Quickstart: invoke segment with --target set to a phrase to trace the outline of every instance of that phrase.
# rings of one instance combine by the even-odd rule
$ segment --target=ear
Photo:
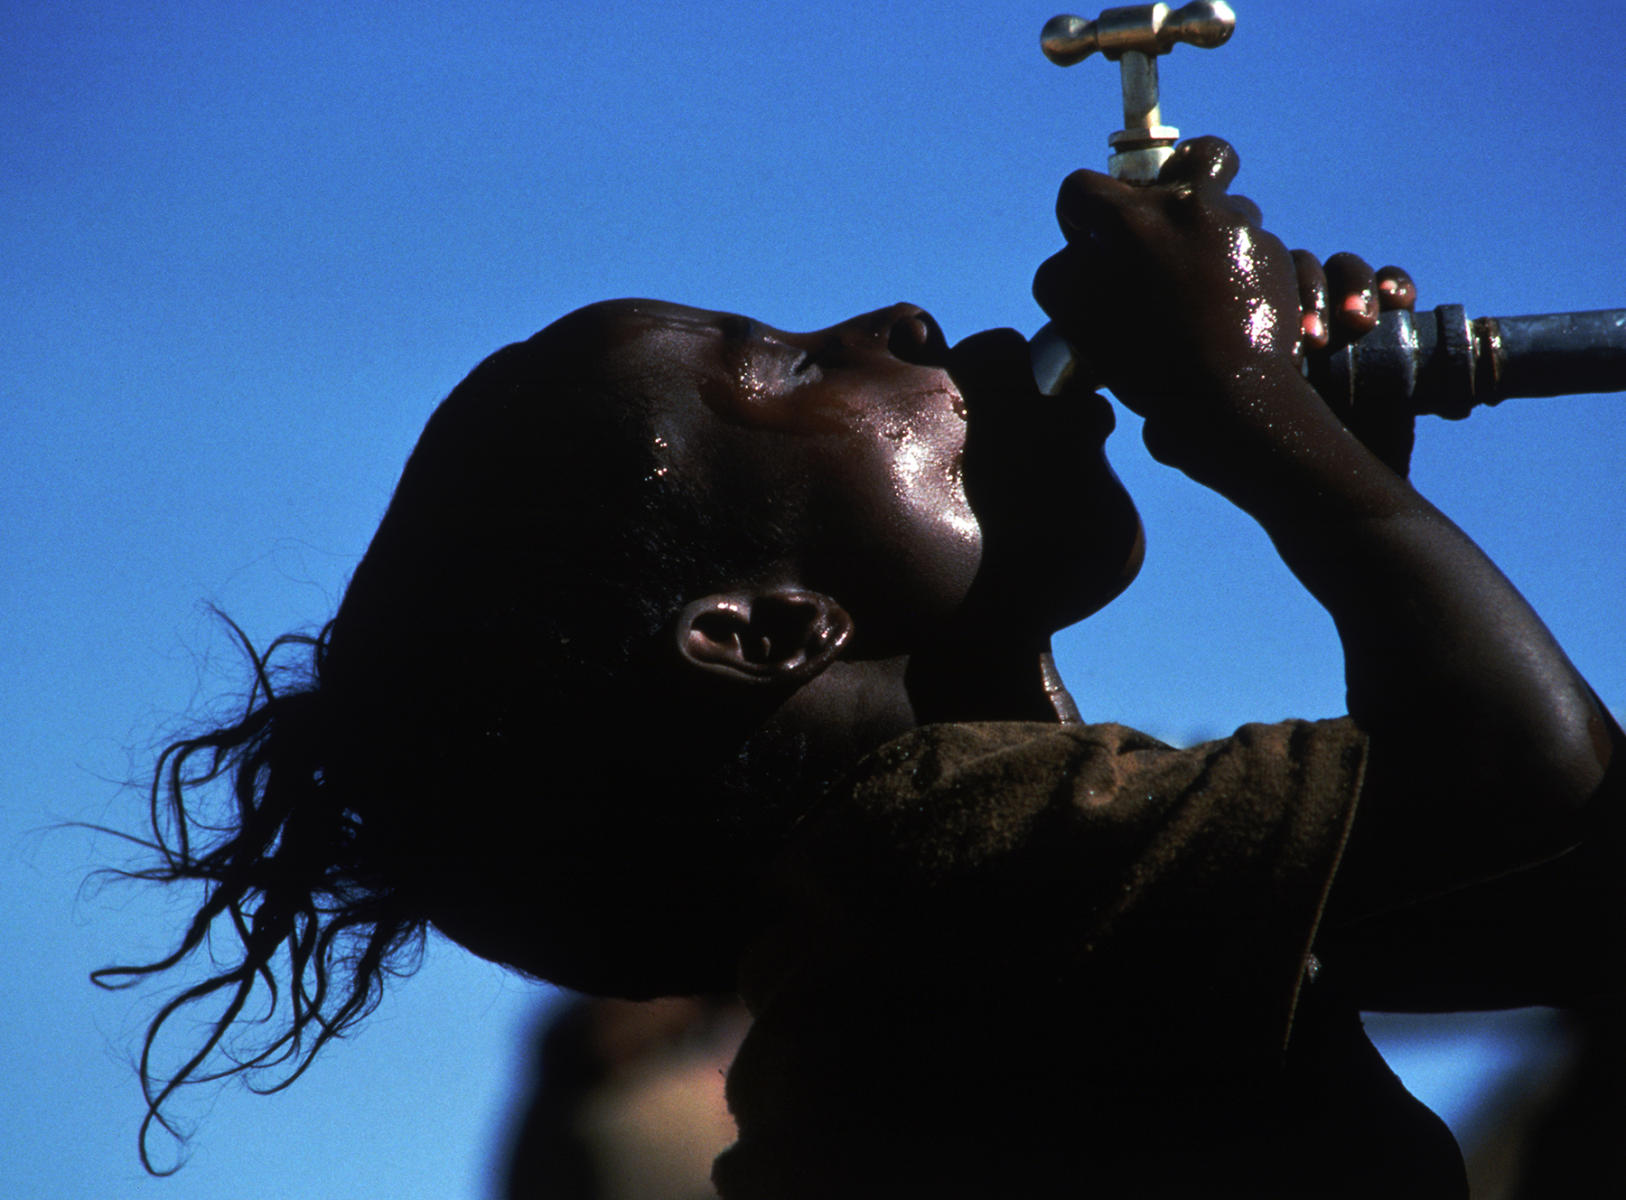
[[[839,658],[852,633],[853,620],[837,602],[823,593],[786,589],[759,592],[742,591],[710,595],[689,604],[679,613],[675,626],[676,648],[682,664],[731,682],[749,685],[798,685],[816,676]]]

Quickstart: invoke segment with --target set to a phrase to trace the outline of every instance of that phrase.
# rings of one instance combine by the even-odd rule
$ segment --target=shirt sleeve
[[[1050,726],[1007,723],[948,725],[918,729],[866,758],[837,802],[811,819],[798,848],[800,901],[847,930],[881,927],[898,945],[943,947],[943,926],[1028,987],[1030,970],[1087,987],[1093,997],[1128,988],[1118,1006],[1134,1006],[1133,990],[1194,989],[1223,1003],[1261,1023],[1257,1036],[1284,1038],[1320,915],[1357,802],[1367,741],[1348,719],[1244,726],[1230,737],[1179,750],[1121,726]]]

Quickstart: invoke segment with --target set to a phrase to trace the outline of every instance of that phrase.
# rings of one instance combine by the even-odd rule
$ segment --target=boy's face
[[[1139,521],[1099,452],[1112,415],[1100,398],[1080,397],[1061,404],[1038,397],[1015,334],[962,372],[932,317],[915,306],[899,304],[814,333],[789,334],[738,316],[643,300],[598,304],[572,318],[589,322],[601,369],[616,387],[647,397],[658,470],[677,472],[722,523],[747,510],[792,532],[789,560],[776,565],[782,577],[751,582],[790,584],[828,593],[849,611],[866,646],[878,653],[953,629],[983,597],[1010,591],[981,578],[994,560],[1011,579],[1028,576],[1071,593],[1045,632],[1098,607],[1125,585],[1138,561]],[[1108,536],[1067,530],[1054,539],[1058,518],[1064,523],[1106,522]],[[1002,483],[1009,470],[978,471],[977,462],[1023,463],[1018,484]],[[1054,568],[1097,540],[1088,565]],[[1052,535],[1019,555],[1007,547],[1032,545],[1035,522]],[[1029,612],[1019,598],[993,607]]]

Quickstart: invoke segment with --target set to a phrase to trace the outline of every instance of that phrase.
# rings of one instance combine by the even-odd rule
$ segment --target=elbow
[[[1596,827],[1600,822],[1615,825],[1621,820],[1622,810],[1626,808],[1626,734],[1602,702],[1589,693],[1593,705],[1587,726],[1590,753],[1587,769],[1576,783],[1581,821],[1586,828]]]
[[[1584,689],[1569,703],[1555,703],[1523,738],[1507,744],[1496,758],[1496,775],[1503,781],[1503,795],[1514,793],[1523,798],[1512,805],[1513,822],[1522,836],[1530,836],[1534,848],[1555,854],[1579,844],[1602,816],[1626,804],[1621,778],[1626,771],[1622,731],[1590,692]]]
[[[1502,689],[1502,705],[1435,726],[1452,747],[1450,753],[1436,757],[1413,782],[1419,789],[1438,788],[1441,796],[1456,795],[1470,802],[1487,849],[1503,867],[1519,867],[1543,861],[1571,850],[1588,839],[1602,815],[1626,807],[1622,786],[1626,772],[1626,751],[1620,731],[1585,685],[1526,690]]]

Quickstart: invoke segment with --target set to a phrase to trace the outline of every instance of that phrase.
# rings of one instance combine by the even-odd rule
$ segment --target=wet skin
[[[638,438],[647,450],[647,498],[693,509],[721,533],[746,517],[784,532],[755,565],[719,565],[645,643],[603,721],[637,731],[641,770],[656,774],[664,840],[644,850],[662,911],[652,924],[640,902],[622,896],[632,830],[649,819],[638,790],[612,847],[585,847],[581,863],[607,850],[611,861],[582,884],[613,915],[637,909],[638,949],[608,965],[537,936],[559,917],[514,871],[511,899],[491,905],[482,890],[454,879],[434,901],[436,925],[477,952],[556,979],[561,973],[634,996],[730,990],[740,951],[771,907],[773,848],[826,785],[876,748],[923,723],[983,719],[1059,720],[1073,709],[1048,664],[1049,633],[1106,602],[1131,580],[1141,558],[1140,520],[1101,452],[1114,418],[1101,397],[1041,398],[1033,384],[1025,339],[1011,330],[987,331],[951,349],[934,321],[915,305],[894,305],[809,334],[780,331],[740,316],[645,300],[616,300],[578,309],[532,339],[523,366],[547,385],[495,390],[546,406],[545,427],[591,454],[598,438]]]
[[[1099,453],[1111,416],[1097,397],[1037,398],[1020,335],[991,330],[950,349],[919,309],[899,305],[811,334],[786,334],[731,316],[635,300],[598,305],[560,324],[588,337],[594,370],[617,393],[643,397],[648,433],[699,508],[722,523],[764,509],[790,534],[780,555],[751,577],[724,580],[680,613],[672,648],[676,674],[695,688],[664,699],[684,713],[727,712],[731,728],[802,748],[802,776],[829,777],[905,729],[929,721],[1063,716],[1043,671],[1050,632],[1106,603],[1132,576],[1140,555],[1139,519]],[[1372,737],[1361,808],[1335,909],[1364,915],[1512,870],[1570,847],[1612,752],[1598,705],[1544,627],[1479,550],[1429,504],[1307,385],[1298,368],[1303,345],[1358,335],[1385,302],[1410,303],[1406,282],[1347,259],[1319,270],[1256,225],[1258,208],[1228,195],[1238,164],[1228,145],[1203,138],[1182,147],[1155,187],[1139,188],[1084,171],[1068,178],[1057,207],[1068,248],[1041,267],[1034,289],[1041,306],[1144,423],[1151,452],[1256,518],[1288,567],[1332,616],[1344,647],[1350,713]],[[1483,820],[1467,821],[1439,796],[1471,796]]]
[[[1139,519],[1101,451],[1114,420],[1107,401],[1087,394],[1051,399],[1039,396],[1028,371],[1026,342],[1013,330],[987,331],[951,349],[929,313],[902,303],[809,333],[789,333],[740,316],[645,300],[616,300],[592,306],[572,316],[573,338],[588,334],[597,347],[597,368],[615,391],[643,396],[659,472],[675,472],[721,522],[744,510],[768,515],[795,534],[789,552],[761,578],[726,582],[804,587],[836,597],[855,621],[851,653],[873,657],[904,653],[930,643],[987,640],[991,623],[1018,622],[1022,641],[1038,646],[1048,634],[1098,608],[1126,586],[1140,563]]]
[[[1338,255],[1321,269],[1258,226],[1258,208],[1228,193],[1239,166],[1234,150],[1215,138],[1182,143],[1154,186],[1137,187],[1091,172],[1075,172],[1061,186],[1056,213],[1068,246],[1039,269],[1034,294],[1059,329],[1101,367],[1116,395],[1146,419],[1142,433],[1153,456],[1220,494],[1258,520],[1282,560],[1334,620],[1344,651],[1349,713],[1371,738],[1359,812],[1328,907],[1329,925],[1379,912],[1396,914],[1393,942],[1429,933],[1415,903],[1519,869],[1576,845],[1591,810],[1618,804],[1618,787],[1604,787],[1617,733],[1537,616],[1474,544],[1405,482],[1411,421],[1392,429],[1328,407],[1298,371],[1302,350],[1351,340],[1372,327],[1383,307],[1410,307],[1416,295],[1404,273]],[[1359,984],[1381,989],[1393,982],[1379,960]]]
[[[770,562],[718,580],[673,616],[646,675],[630,681],[609,719],[647,729],[651,759],[736,761],[748,738],[754,763],[781,751],[794,768],[763,787],[743,783],[722,799],[749,813],[780,791],[812,794],[879,745],[926,721],[1062,717],[1044,667],[1049,634],[1117,595],[1140,563],[1140,522],[1100,452],[1112,418],[1099,397],[1037,397],[1022,337],[1006,329],[975,335],[951,349],[920,309],[897,305],[809,335],[779,332],[738,317],[646,301],[615,301],[580,310],[539,335],[538,351],[583,367],[585,403],[614,405],[657,453],[652,472],[721,529],[753,512],[789,533]],[[1399,469],[1315,394],[1298,370],[1301,348],[1358,336],[1385,303],[1410,304],[1409,280],[1348,259],[1320,268],[1256,227],[1257,209],[1228,195],[1236,157],[1222,142],[1187,143],[1155,188],[1133,188],[1084,172],[1064,184],[1057,211],[1069,246],[1040,269],[1035,297],[1126,404],[1140,413],[1152,452],[1253,515],[1291,570],[1332,617],[1344,646],[1350,713],[1371,737],[1359,812],[1327,910],[1329,931],[1395,913],[1385,946],[1415,944],[1419,962],[1440,950],[1418,903],[1516,870],[1574,846],[1583,812],[1619,799],[1602,781],[1615,736],[1585,685],[1532,612],[1477,548],[1408,486]],[[763,860],[728,843],[710,874],[724,918],[749,910]],[[724,919],[704,953],[710,986],[725,986],[737,935]],[[1380,955],[1349,980],[1357,999],[1407,985]],[[710,782],[686,794],[662,793],[668,811],[716,812],[719,792]],[[516,901],[515,945],[546,918]],[[1478,955],[1463,977],[1496,973],[1495,956]],[[763,820],[769,827],[795,805],[780,803]],[[1502,979],[1526,1003],[1549,1002]]]

